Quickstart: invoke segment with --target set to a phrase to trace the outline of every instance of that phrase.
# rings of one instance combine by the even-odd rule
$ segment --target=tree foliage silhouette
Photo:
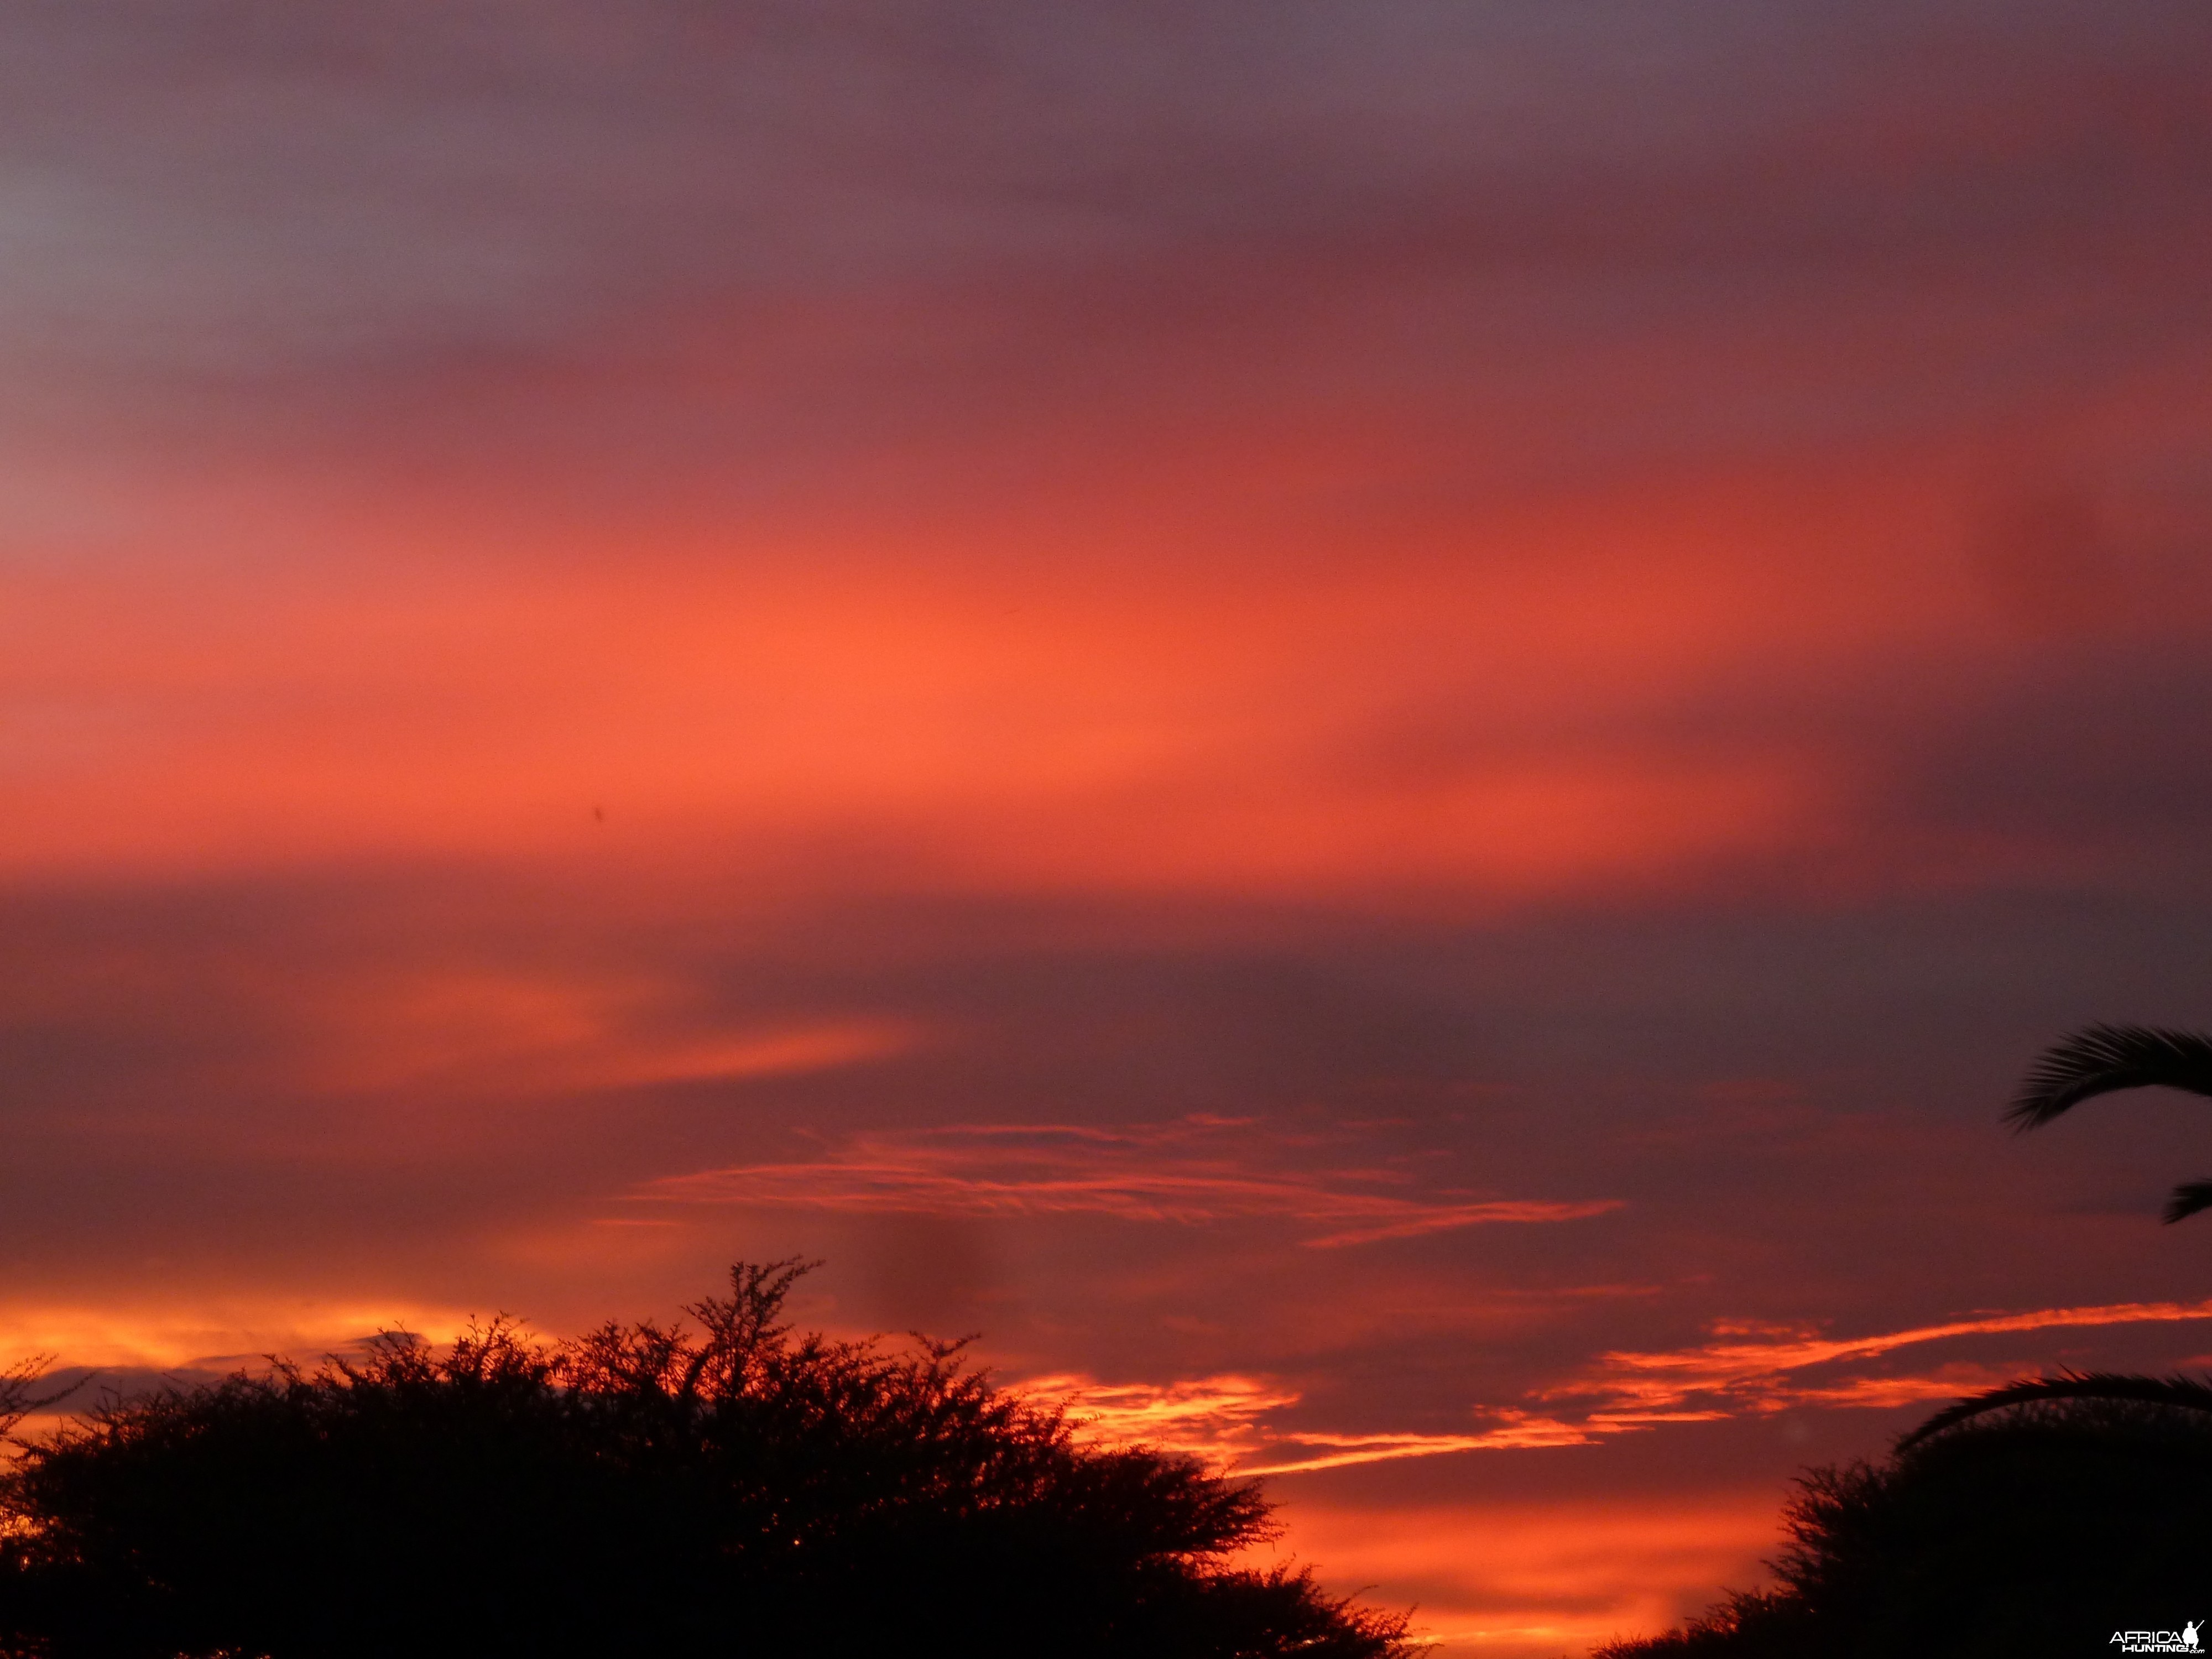
[[[781,1316],[799,1262],[737,1267],[729,1294],[690,1307],[691,1325],[612,1324],[567,1343],[537,1343],[504,1319],[471,1331],[441,1351],[404,1334],[381,1338],[367,1356],[106,1402],[46,1439],[27,1443],[0,1488],[0,1636],[13,1653],[52,1659],[301,1659],[392,1654],[1153,1656],[1170,1659],[1383,1659],[1405,1653],[1404,1621],[1325,1595],[1306,1572],[1238,1566],[1235,1553],[1274,1533],[1261,1492],[1158,1450],[1085,1446],[1058,1413],[994,1387],[948,1343],[904,1350],[794,1334]]]
[[[36,1391],[38,1383],[52,1361],[50,1355],[29,1358],[0,1371],[0,1437],[10,1432],[27,1415],[64,1397],[58,1394],[40,1396]]]
[[[2197,1615],[2175,1600],[2202,1586],[2212,1548],[2212,1515],[2201,1497],[2212,1476],[2212,1416],[2200,1402],[2024,1393],[1966,1414],[1938,1413],[1879,1466],[1860,1462],[1808,1472],[1784,1519],[1790,1547],[1768,1565],[1779,1583],[1773,1590],[1738,1592],[1680,1631],[1601,1648],[1597,1659],[1865,1659],[1871,1656],[1939,1654],[1968,1659],[2027,1654],[2106,1651],[2112,1631]]]
[[[2212,1036],[2148,1027],[2100,1024],[2087,1027],[2045,1050],[2027,1078],[2007,1115],[2022,1132],[2045,1125],[2082,1102],[2109,1092],[2157,1085],[2212,1097]],[[2173,1190],[2162,1218],[2170,1224],[2212,1206],[2212,1179],[2181,1184]]]

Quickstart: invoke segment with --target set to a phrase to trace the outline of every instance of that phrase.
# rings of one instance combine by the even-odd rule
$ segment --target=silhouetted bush
[[[2112,1633],[2203,1617],[2212,1571],[2212,1413],[2138,1400],[2059,1396],[1966,1417],[1906,1443],[1881,1467],[1858,1463],[1808,1473],[1784,1519],[1792,1546],[1769,1566],[1780,1583],[1771,1592],[1738,1593],[1680,1632],[1601,1648],[1598,1659],[1895,1659],[1896,1655],[2005,1656],[2106,1652]]]
[[[1243,1571],[1229,1558],[1272,1531],[1261,1493],[1158,1451],[1079,1446],[1060,1416],[992,1387],[945,1344],[903,1352],[792,1334],[778,1317],[798,1266],[738,1267],[730,1295],[690,1308],[696,1328],[611,1325],[581,1340],[543,1346],[499,1322],[439,1351],[407,1337],[384,1338],[362,1363],[275,1370],[102,1407],[25,1451],[1,1488],[0,1623],[16,1653],[73,1659],[402,1655],[1157,1656],[1158,1659],[1376,1659],[1404,1652],[1402,1621],[1324,1595],[1304,1572]]]

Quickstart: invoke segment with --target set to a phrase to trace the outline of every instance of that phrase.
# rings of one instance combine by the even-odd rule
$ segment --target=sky
[[[2015,1140],[1999,1113],[2038,1048],[2091,1018],[2203,1024],[2212,960],[2212,15],[2197,0],[1576,0],[722,3],[374,0],[342,9],[117,0],[12,7],[0,26],[0,1361],[38,1352],[123,1387],[508,1310],[554,1335],[696,1300],[738,1259],[820,1258],[796,1310],[830,1331],[969,1333],[998,1377],[1067,1401],[1094,1435],[1146,1438],[1268,1480],[1291,1559],[1415,1618],[1447,1659],[1539,1659],[1664,1625],[1759,1577],[1796,1471],[1881,1452],[1938,1401],[2051,1367],[2212,1365],[2207,1231],[2155,1223],[2166,1188],[2212,1172],[2202,1103],[2124,1097]]]

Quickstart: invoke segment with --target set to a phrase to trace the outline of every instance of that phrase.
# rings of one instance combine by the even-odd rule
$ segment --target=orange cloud
[[[60,1366],[167,1368],[189,1364],[230,1364],[271,1353],[304,1357],[343,1350],[385,1331],[403,1329],[434,1340],[447,1340],[467,1326],[471,1316],[453,1308],[429,1305],[402,1297],[386,1301],[220,1297],[200,1300],[181,1297],[137,1304],[119,1302],[82,1304],[27,1303],[0,1304],[0,1366],[36,1356],[49,1356]]]
[[[9,761],[33,811],[0,825],[0,871],[40,872],[252,866],[393,854],[673,865],[774,860],[784,882],[838,888],[852,873],[841,847],[890,850],[906,878],[997,886],[1280,894],[1425,887],[1516,896],[1645,878],[1815,839],[1850,781],[1806,742],[1656,743],[1628,733],[1646,715],[1782,660],[1759,641],[1786,635],[1800,665],[1871,647],[1919,652],[1916,606],[1869,604],[1870,574],[1815,595],[1760,577],[1757,561],[1699,551],[1688,528],[1652,527],[1625,516],[1541,531],[1506,520],[1462,532],[1483,558],[1401,558],[1255,582],[1237,560],[1166,569],[1111,547],[1119,571],[1038,568],[933,578],[938,550],[893,534],[868,555],[805,544],[750,550],[741,574],[721,556],[637,561],[628,547],[574,546],[530,577],[358,545],[360,565],[261,574],[214,599],[156,571],[8,578],[0,591],[21,620],[0,699],[27,711]],[[975,532],[995,558],[1014,529],[986,524]]]
[[[1262,1420],[1273,1413],[1296,1406],[1302,1395],[1263,1377],[1224,1374],[1157,1385],[1140,1382],[1106,1383],[1082,1375],[1058,1374],[1030,1379],[1020,1385],[1024,1392],[1057,1401],[1084,1434],[1110,1442],[1147,1444],[1225,1465],[1234,1463],[1268,1442]]]
[[[1455,1194],[1413,1194],[1405,1171],[1389,1168],[1310,1170],[1285,1166],[1269,1137],[1249,1124],[1194,1118],[1179,1123],[1108,1129],[1048,1125],[965,1126],[856,1136],[819,1161],[736,1166],[659,1179],[637,1190],[639,1199],[667,1202],[789,1206],[836,1211],[1014,1216],[1094,1212],[1133,1221],[1193,1224],[1241,1218],[1279,1218],[1322,1230],[1304,1241],[1311,1249],[1335,1248],[1478,1225],[1561,1222],[1621,1208],[1619,1200],[1477,1200]],[[1271,1149],[1278,1153],[1275,1168],[1260,1161]]]
[[[1469,1434],[1437,1435],[1403,1433],[1338,1434],[1307,1431],[1281,1434],[1278,1444],[1317,1449],[1309,1455],[1273,1456],[1269,1461],[1241,1465],[1238,1474],[1261,1475],[1317,1471],[1350,1466],[1468,1451],[1519,1449],[1589,1443],[1601,1430],[1502,1407],[1486,1413],[1498,1422],[1497,1427]]]
[[[1024,1391],[1060,1402],[1081,1431],[1103,1440],[1146,1444],[1194,1455],[1249,1476],[1306,1472],[1469,1450],[1503,1449],[1588,1443],[1592,1434],[1566,1423],[1510,1410],[1491,1413],[1498,1426],[1472,1434],[1343,1433],[1278,1428],[1269,1419],[1299,1405],[1303,1395],[1268,1377],[1224,1374],[1167,1383],[1105,1383],[1085,1376],[1057,1375],[1033,1378],[1020,1385]]]
[[[1718,1342],[1661,1352],[1612,1352],[1601,1355],[1586,1376],[1539,1392],[1546,1400],[1595,1396],[1610,1402],[1607,1420],[1631,1422],[1625,1411],[1662,1413],[1704,1398],[1723,1412],[1778,1410],[1792,1405],[1887,1406],[1972,1391],[1992,1376],[1978,1370],[1946,1371],[1927,1377],[1862,1377],[1822,1387],[1791,1382],[1793,1373],[1844,1362],[1879,1358],[1902,1348],[1957,1339],[2048,1329],[2212,1319],[2212,1299],[2192,1303],[2126,1304],[1991,1315],[1856,1338],[1828,1339],[1797,1332],[1765,1341]],[[1723,1334],[1738,1334],[1745,1327],[1723,1325]]]
[[[1956,481],[1882,475],[1850,481],[1736,472],[1691,488],[1616,483],[1577,500],[1497,501],[1351,560],[1305,558],[1250,526],[1223,527],[1200,483],[1159,507],[1206,555],[1165,554],[1148,519],[1085,530],[1064,559],[1027,556],[1043,529],[1013,509],[971,508],[955,526],[793,525],[742,541],[706,527],[550,532],[539,564],[503,567],[420,504],[332,526],[327,561],[181,577],[163,562],[9,572],[0,591],[14,623],[0,677],[12,787],[36,807],[0,824],[0,872],[26,876],[258,868],[368,858],[460,857],[681,879],[737,866],[780,896],[911,886],[1480,904],[1675,886],[1746,862],[1820,856],[1898,871],[1990,869],[1996,835],[1888,823],[1873,714],[1826,720],[1838,677],[1879,677],[1903,706],[1952,708],[1961,684],[2004,683],[2010,643],[1958,557]],[[1297,495],[1311,461],[1276,455],[1259,483]],[[2154,608],[2166,628],[2204,607],[2178,591]]]

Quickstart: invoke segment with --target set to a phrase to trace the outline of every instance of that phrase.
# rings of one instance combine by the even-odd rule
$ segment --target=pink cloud
[[[1089,1212],[1140,1222],[1194,1224],[1236,1218],[1279,1218],[1321,1231],[1304,1241],[1309,1248],[1335,1248],[1485,1224],[1559,1222],[1587,1218],[1621,1207],[1620,1200],[1483,1199],[1460,1191],[1420,1192],[1402,1168],[1299,1168],[1286,1157],[1292,1144],[1247,1123],[1196,1118],[1175,1123],[1103,1129],[1050,1125],[963,1126],[857,1135],[818,1160],[727,1167],[657,1180],[635,1193],[639,1199],[670,1202],[789,1206],[838,1211],[1021,1217]]]

